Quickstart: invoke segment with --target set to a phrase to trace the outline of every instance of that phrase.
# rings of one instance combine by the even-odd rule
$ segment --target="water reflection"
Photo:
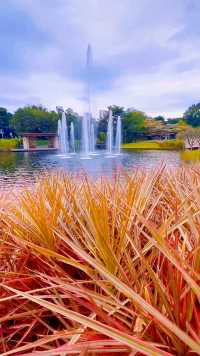
[[[74,172],[84,171],[94,176],[98,176],[103,174],[110,175],[119,167],[123,167],[127,169],[132,169],[140,167],[145,168],[151,168],[164,163],[169,166],[176,167],[180,165],[181,163],[180,153],[173,151],[153,151],[150,150],[146,151],[139,150],[135,151],[125,151],[122,155],[110,158],[106,158],[103,152],[99,156],[95,156],[91,159],[87,160],[80,159],[80,156],[75,155],[70,159],[60,156],[56,153],[40,152],[0,152],[0,187],[4,189],[8,189],[12,186],[24,186],[24,184],[33,182],[38,175],[47,171],[63,169],[67,171]]]

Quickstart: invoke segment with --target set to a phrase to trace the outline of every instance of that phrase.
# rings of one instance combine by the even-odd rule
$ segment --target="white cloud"
[[[83,82],[73,81],[67,80],[56,74],[48,73],[43,74],[34,74],[29,76],[25,78],[15,78],[14,81],[12,77],[0,77],[1,86],[0,89],[0,94],[2,105],[6,106],[12,111],[16,109],[16,106],[22,105],[41,104],[53,110],[55,110],[56,105],[62,105],[65,107],[72,107],[75,111],[77,108],[81,111],[85,110],[84,109],[84,104],[81,98],[83,90]]]
[[[152,0],[40,0],[10,0],[10,4],[22,9],[31,17],[36,27],[47,36],[44,47],[38,51],[37,44],[30,44],[23,53],[23,63],[28,69],[27,79],[23,73],[13,77],[3,78],[6,90],[0,91],[0,97],[10,102],[13,97],[13,102],[24,104],[29,100],[37,100],[53,109],[58,104],[70,106],[75,110],[84,111],[84,103],[81,99],[84,95],[84,85],[82,79],[87,43],[91,42],[93,46],[95,65],[100,69],[101,81],[105,83],[100,92],[94,94],[94,105],[96,110],[110,104],[118,104],[143,110],[150,114],[156,114],[160,113],[170,116],[180,115],[193,100],[198,100],[200,89],[200,73],[198,68],[193,66],[192,62],[200,60],[198,32],[193,25],[193,20],[192,16],[196,9],[191,7],[191,1],[185,0]],[[187,34],[189,28],[192,38]],[[106,68],[106,76],[102,69]],[[198,3],[194,0],[193,5]]]
[[[135,77],[129,74],[118,78],[113,84],[112,91],[105,92],[103,96],[100,95],[95,98],[96,106],[105,106],[116,103],[126,107],[134,107],[143,111],[153,116],[161,114],[167,117],[175,117],[181,115],[185,110],[189,104],[185,98],[199,98],[200,76],[200,69],[198,70],[191,70],[180,73],[173,73],[160,70],[159,72],[155,74],[143,75]],[[185,105],[180,99],[182,96],[185,100]]]

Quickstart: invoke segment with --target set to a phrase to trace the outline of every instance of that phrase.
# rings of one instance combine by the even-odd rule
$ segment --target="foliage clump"
[[[12,119],[12,125],[17,133],[19,134],[23,132],[56,132],[57,130],[58,114],[54,111],[49,112],[46,108],[44,108],[41,106],[36,106],[32,105],[34,106],[27,106],[23,108],[19,108],[15,113]]]
[[[1,334],[0,351],[1,355],[64,354],[85,354],[148,355],[200,355],[200,303],[200,284],[199,280],[200,266],[200,241],[199,237],[200,225],[200,204],[199,169],[192,168],[167,171],[162,167],[154,172],[136,171],[117,172],[111,180],[104,177],[96,181],[84,175],[75,176],[58,173],[44,177],[29,189],[16,192],[13,200],[13,192],[9,195],[1,194],[0,205],[1,230],[0,247],[0,328]]]

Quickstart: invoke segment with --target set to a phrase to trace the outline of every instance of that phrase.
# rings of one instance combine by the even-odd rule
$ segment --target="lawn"
[[[15,138],[13,139],[0,139],[0,150],[9,150],[19,147],[21,141],[19,140],[21,139]]]
[[[73,176],[61,172],[45,176],[29,189],[9,194],[2,193],[0,197],[0,338],[0,354],[5,355],[153,355],[165,356],[178,355],[200,355],[200,253],[200,241],[199,237],[200,225],[200,196],[199,181],[200,171],[199,167],[167,171],[163,167],[153,171],[119,172],[112,178],[93,179],[85,175]]]
[[[147,149],[154,150],[180,150],[183,148],[183,144],[182,141],[178,140],[169,140],[155,141],[151,140],[153,141],[139,141],[122,145],[122,148],[127,149],[138,149],[149,150]]]
[[[48,147],[48,140],[46,139],[38,138],[36,141],[37,146],[46,147]]]

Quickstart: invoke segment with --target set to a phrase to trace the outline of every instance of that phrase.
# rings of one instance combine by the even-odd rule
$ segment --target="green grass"
[[[38,138],[36,144],[37,142],[37,146],[43,146],[47,147],[48,145],[48,140],[47,139],[43,139],[39,138],[39,140]]]
[[[15,138],[13,139],[0,139],[0,150],[9,150],[19,147],[21,141],[19,140],[21,139]]]
[[[160,149],[160,147],[158,143],[159,142],[153,141],[139,141],[137,142],[125,144],[122,145],[122,148],[129,149]]]
[[[122,145],[122,148],[127,149],[140,149],[149,150],[147,149],[154,150],[180,150],[183,148],[183,144],[182,141],[178,140],[171,140],[155,141],[151,140],[153,141],[141,141],[125,144]]]

